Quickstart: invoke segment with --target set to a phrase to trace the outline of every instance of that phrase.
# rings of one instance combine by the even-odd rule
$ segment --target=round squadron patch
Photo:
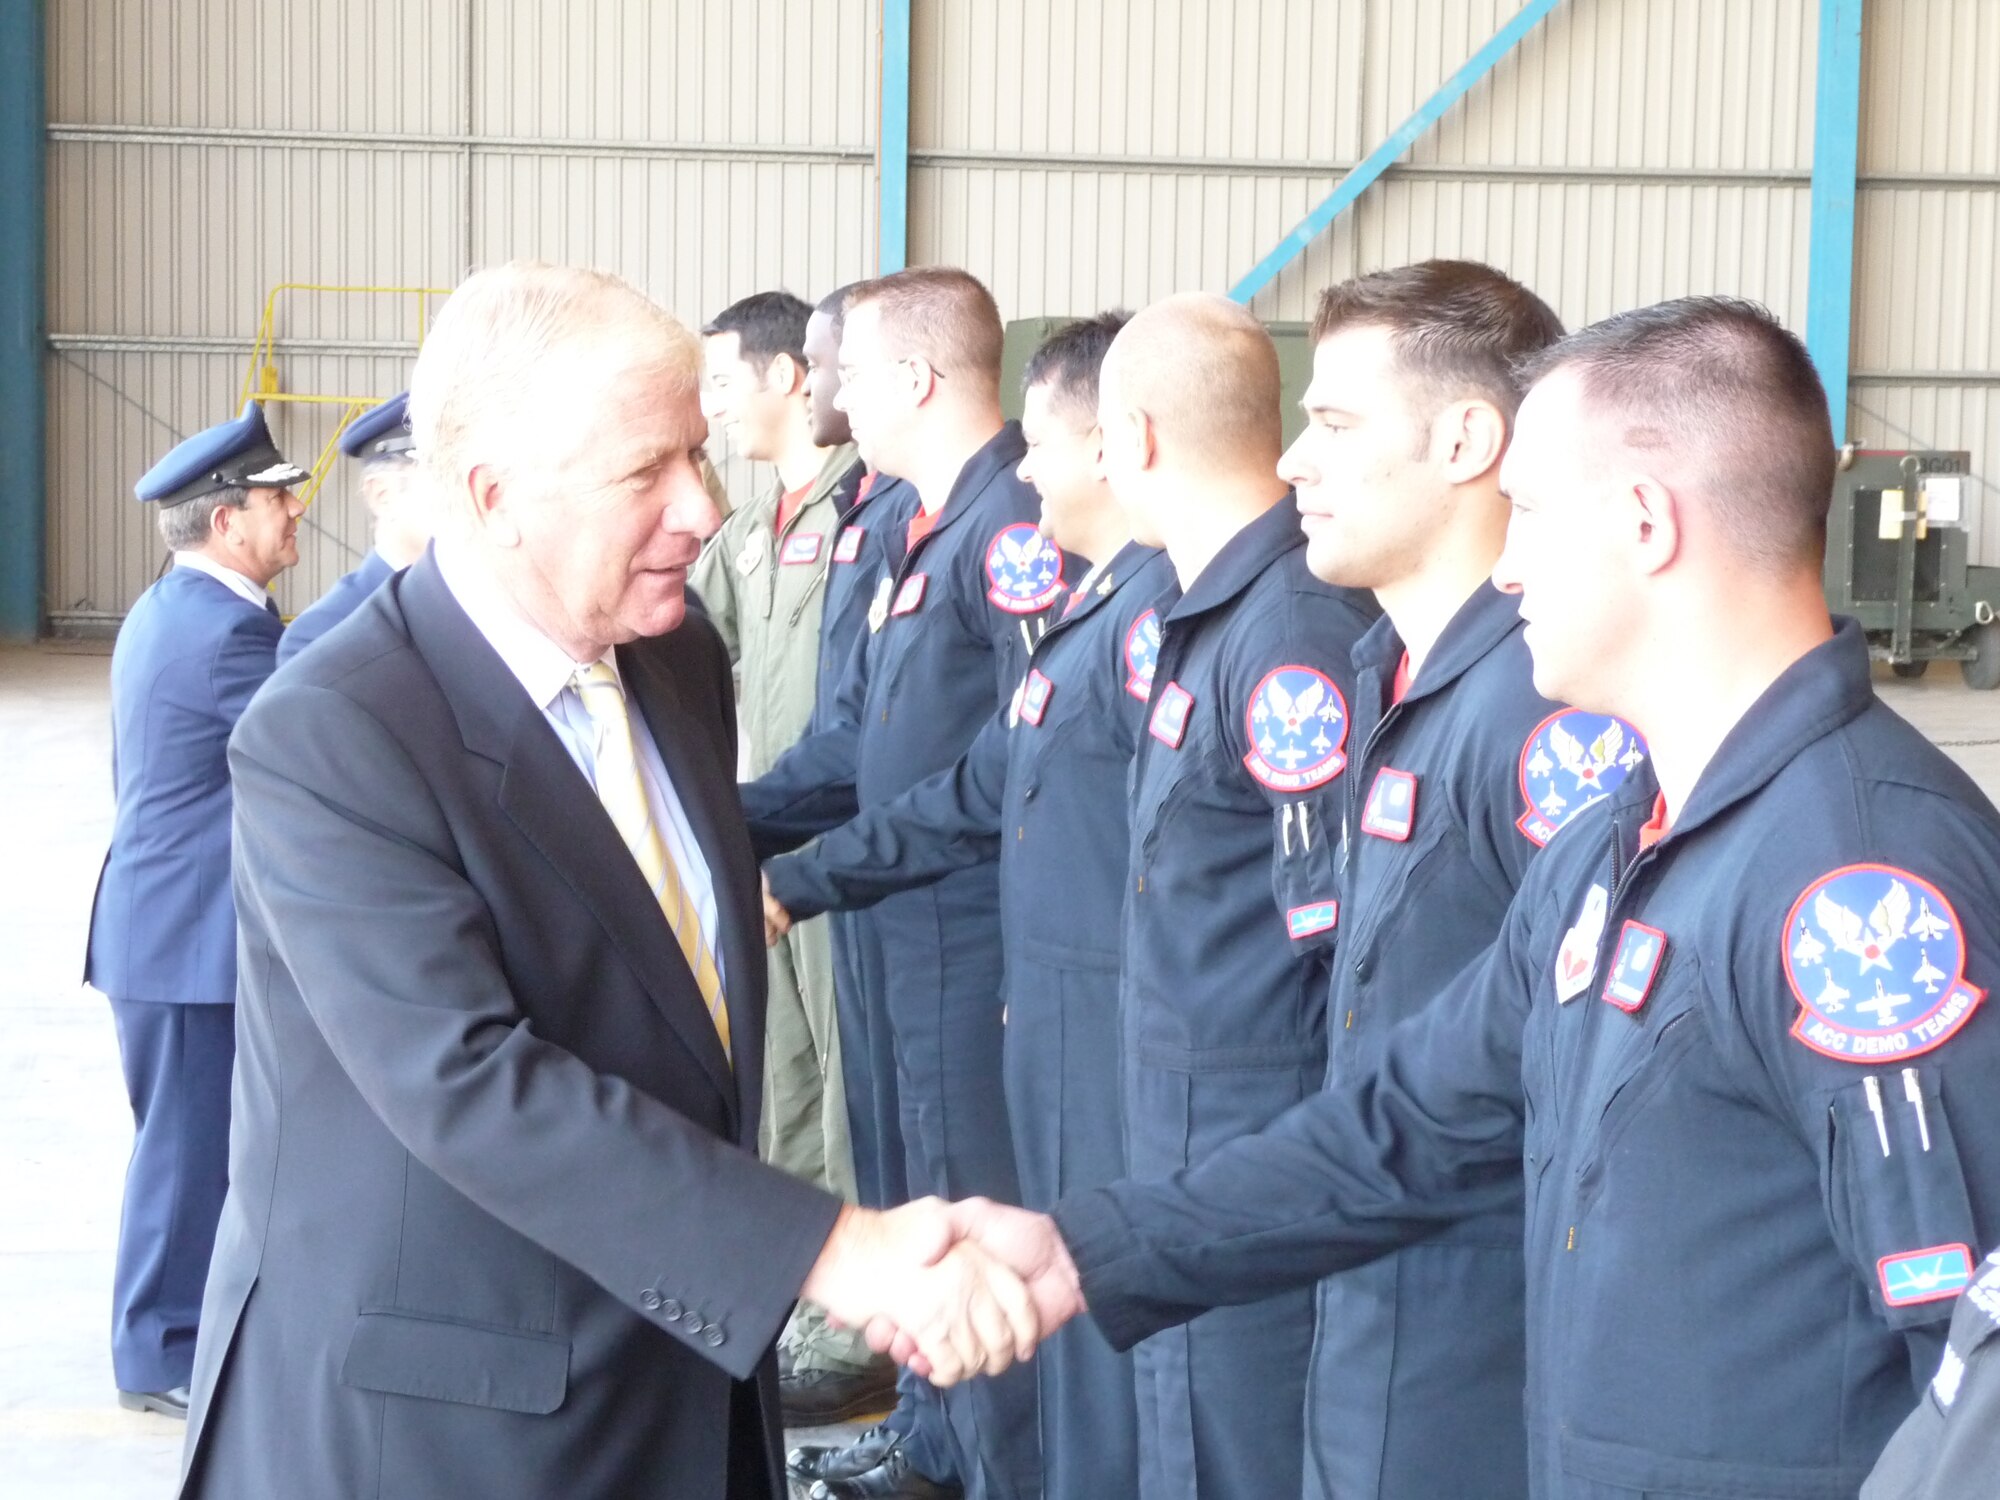
[[[1125,684],[1127,693],[1144,703],[1149,700],[1161,644],[1161,627],[1156,610],[1149,608],[1135,619],[1125,638],[1123,654],[1127,674]]]
[[[1938,887],[1906,870],[1879,864],[1853,864],[1833,871],[1810,884],[1793,905],[1781,938],[1786,977],[1802,1009],[1791,1031],[1800,1042],[1826,1056],[1867,1065],[1918,1055],[1941,1045],[1967,1022],[1985,995],[1964,980],[1965,944],[1957,913]]]
[[[989,583],[988,599],[1005,612],[1024,615],[1038,613],[1053,603],[1062,588],[1063,553],[1030,523],[1019,523],[1006,527],[994,536],[986,551],[984,564]]]
[[[1348,711],[1336,684],[1323,673],[1304,665],[1287,665],[1269,672],[1252,692],[1246,713],[1246,730],[1252,749],[1243,762],[1257,781],[1272,790],[1289,793],[1313,789],[1332,781],[1347,764],[1342,751],[1348,728]]]
[[[1562,709],[1543,720],[1524,743],[1519,765],[1519,785],[1525,808],[1516,825],[1536,846],[1542,846],[1586,808],[1606,798],[1646,757],[1644,738],[1618,718],[1577,709]]]

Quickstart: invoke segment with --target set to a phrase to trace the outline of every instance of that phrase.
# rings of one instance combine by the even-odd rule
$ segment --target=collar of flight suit
[[[1025,454],[1025,443],[1018,422],[1009,421],[965,462],[930,530],[909,549],[906,559],[927,547],[971,508],[988,484],[1004,470],[1014,468]]]
[[[1281,557],[1306,543],[1293,495],[1289,492],[1261,516],[1250,521],[1228,540],[1185,593],[1175,581],[1157,605],[1163,621],[1181,621],[1229,604]]]
[[[1442,691],[1503,642],[1519,627],[1519,601],[1485,581],[1464,601],[1441,632],[1402,701],[1408,704]],[[1391,619],[1384,613],[1353,648],[1352,659],[1358,672],[1377,671],[1385,681],[1393,680],[1406,648]]]
[[[1077,599],[1073,609],[1055,608],[1050,626],[1043,639],[1085,619],[1120,591],[1139,574],[1150,559],[1160,555],[1158,551],[1135,541],[1126,543],[1090,581],[1088,590]]]
[[[1733,727],[1699,777],[1687,803],[1673,821],[1671,836],[1677,841],[1760,791],[1802,752],[1860,716],[1874,701],[1866,639],[1857,621],[1836,616],[1834,636],[1806,653],[1783,671]],[[1650,757],[1612,795],[1612,811],[1621,848],[1631,848],[1639,826],[1650,818],[1659,787]]]

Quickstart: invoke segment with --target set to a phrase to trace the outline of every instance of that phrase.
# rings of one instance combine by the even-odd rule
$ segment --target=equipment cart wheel
[[[1984,691],[2000,688],[2000,619],[1993,619],[1974,627],[1968,636],[1976,654],[1962,660],[1961,666],[1965,682],[1971,688]]]
[[[1916,679],[1924,676],[1930,665],[1929,659],[1917,659],[1907,662],[1895,662],[1891,664],[1894,675],[1903,679]]]

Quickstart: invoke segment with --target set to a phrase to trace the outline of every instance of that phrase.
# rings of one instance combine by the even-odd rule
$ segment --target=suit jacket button
[[[684,1307],[678,1300],[669,1298],[662,1305],[661,1309],[666,1320],[671,1322],[680,1320],[684,1314]]]
[[[714,1325],[709,1325],[706,1329],[704,1335],[704,1341],[710,1348],[719,1348],[725,1341],[726,1336],[722,1330]]]
[[[638,1299],[642,1307],[650,1312],[658,1312],[662,1305],[662,1299],[656,1290],[649,1288],[641,1292]]]

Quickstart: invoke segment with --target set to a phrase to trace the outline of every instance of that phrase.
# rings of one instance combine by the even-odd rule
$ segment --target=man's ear
[[[520,544],[521,533],[509,503],[509,496],[497,470],[487,465],[475,465],[465,478],[466,494],[476,524],[495,545],[510,548]]]
[[[234,532],[239,515],[237,508],[227,504],[218,504],[212,508],[209,521],[211,539],[224,542],[228,542]]]
[[[766,389],[778,395],[789,396],[796,394],[802,389],[805,373],[803,364],[788,353],[781,352],[772,357],[765,372],[764,383]]]
[[[1674,561],[1683,542],[1681,505],[1677,497],[1660,481],[1645,474],[1630,478],[1618,491],[1619,525],[1624,540],[1633,548],[1637,570],[1650,575],[1662,571]]]
[[[1455,484],[1471,483],[1496,470],[1503,456],[1507,440],[1507,423],[1498,410],[1486,401],[1453,402],[1440,413],[1433,427],[1433,452],[1442,452],[1446,479]]]
[[[929,361],[915,356],[900,367],[907,371],[915,404],[920,405],[929,400],[936,391],[941,377]]]

